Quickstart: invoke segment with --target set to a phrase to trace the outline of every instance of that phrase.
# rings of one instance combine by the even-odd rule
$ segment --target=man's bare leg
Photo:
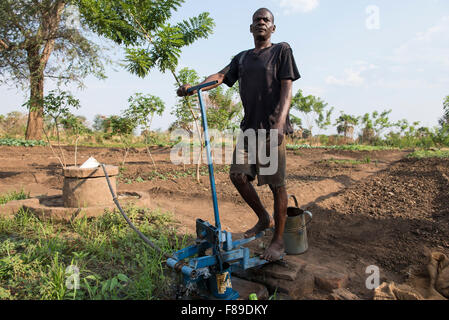
[[[274,199],[274,208],[275,230],[271,243],[269,247],[260,258],[273,262],[280,259],[284,253],[284,244],[283,237],[287,215],[288,196],[285,186],[281,187],[270,187],[273,193]]]
[[[231,180],[244,200],[251,208],[256,214],[259,219],[258,223],[251,229],[245,232],[245,238],[249,238],[254,236],[273,226],[273,222],[269,214],[263,205],[256,191],[245,174],[231,174],[230,176]]]

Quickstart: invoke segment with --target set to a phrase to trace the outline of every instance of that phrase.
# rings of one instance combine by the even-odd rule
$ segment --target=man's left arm
[[[292,99],[292,79],[286,80],[281,80],[281,87],[279,108],[276,113],[276,114],[270,117],[271,129],[278,129],[278,140],[279,138],[278,144],[281,145],[283,141],[284,137],[284,130],[288,114],[290,110]]]

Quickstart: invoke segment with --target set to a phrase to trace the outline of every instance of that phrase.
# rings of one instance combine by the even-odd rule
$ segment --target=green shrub
[[[420,159],[427,158],[449,158],[449,150],[418,150],[408,155],[409,158],[416,158]]]
[[[44,141],[26,140],[20,139],[6,138],[2,138],[4,139],[0,139],[0,145],[9,146],[21,146],[28,147],[41,146],[45,146],[48,144]]]
[[[28,199],[30,195],[29,193],[25,193],[25,192],[23,189],[19,192],[14,191],[4,195],[0,195],[0,205],[6,204],[7,203],[11,201],[17,200],[21,200]]]

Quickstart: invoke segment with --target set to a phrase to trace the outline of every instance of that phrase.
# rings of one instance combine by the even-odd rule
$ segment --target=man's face
[[[250,30],[256,40],[267,40],[271,38],[272,33],[274,33],[276,28],[274,24],[273,17],[269,11],[263,10],[258,10],[253,16],[253,22],[250,27]]]

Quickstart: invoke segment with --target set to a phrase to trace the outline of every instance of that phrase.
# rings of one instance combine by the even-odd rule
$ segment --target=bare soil
[[[310,210],[315,216],[309,228],[309,249],[306,259],[346,272],[349,276],[348,289],[362,298],[369,299],[373,293],[365,288],[366,268],[376,264],[381,270],[381,281],[405,282],[412,266],[424,264],[424,247],[449,254],[449,159],[406,159],[407,151],[382,151],[368,152],[321,150],[301,150],[296,152],[288,152],[287,166],[288,176],[288,193],[296,195],[302,208]],[[156,148],[151,150],[157,166],[155,170],[146,151],[134,149],[129,154],[126,166],[121,172],[119,191],[144,191],[152,194],[151,206],[172,212],[179,223],[180,232],[195,233],[195,221],[199,218],[214,223],[214,216],[206,167],[200,183],[186,173],[195,171],[195,166],[174,166],[170,160],[170,149]],[[62,194],[62,170],[48,148],[0,147],[0,193],[23,189],[33,196]],[[219,164],[216,168],[216,180],[221,222],[224,229],[239,234],[252,227],[258,220],[241,198],[228,178],[228,167]],[[83,162],[91,156],[106,164],[121,165],[123,151],[118,148],[79,148],[78,162]],[[270,211],[273,205],[272,194],[268,187],[256,187],[262,201]],[[67,159],[74,159],[73,147],[65,149]],[[333,159],[362,161],[337,163]]]

